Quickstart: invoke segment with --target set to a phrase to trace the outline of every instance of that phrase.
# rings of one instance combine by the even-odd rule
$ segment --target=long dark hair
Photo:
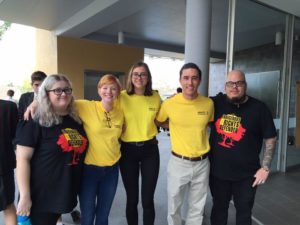
[[[145,88],[144,96],[151,96],[153,95],[152,82],[152,78],[150,70],[148,66],[145,62],[141,61],[137,62],[138,63],[133,64],[129,71],[127,81],[126,90],[128,95],[132,95],[135,93],[134,88],[134,86],[132,82],[132,78],[133,70],[138,67],[144,67],[147,73],[148,77],[148,81]]]

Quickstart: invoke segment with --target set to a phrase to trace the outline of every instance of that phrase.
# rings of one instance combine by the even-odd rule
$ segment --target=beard
[[[227,101],[233,104],[239,104],[244,103],[247,97],[245,93],[243,96],[239,97],[228,98],[228,95],[227,97]]]

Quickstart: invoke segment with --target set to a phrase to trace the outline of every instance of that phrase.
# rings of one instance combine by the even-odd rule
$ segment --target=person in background
[[[25,112],[27,108],[37,96],[38,90],[41,84],[46,77],[47,76],[44,72],[40,71],[36,71],[32,73],[31,78],[31,84],[33,91],[34,92],[29,92],[22,94],[19,100],[19,109],[18,107],[19,115],[19,120],[23,120],[23,117]]]
[[[229,203],[232,198],[236,209],[236,225],[252,225],[252,220],[251,218],[257,186],[265,183],[268,177],[276,143],[276,131],[272,116],[270,111],[264,103],[246,94],[247,86],[245,75],[241,70],[234,70],[228,73],[225,85],[225,90],[226,94],[219,93],[217,96],[212,98],[215,106],[215,119],[211,131],[210,141],[211,147],[211,153],[210,157],[211,163],[210,187],[213,199],[213,205],[211,215],[211,225],[227,225]],[[260,153],[262,148],[263,140],[265,143],[262,163],[260,166]]]
[[[214,113],[214,109],[212,100],[198,94],[198,88],[201,82],[201,71],[197,65],[193,63],[185,63],[180,71],[179,81],[182,87],[182,92],[164,101],[157,117],[157,125],[164,125],[165,121],[169,123],[172,148],[172,155],[169,162],[167,172],[168,185],[167,189],[168,195],[168,225],[182,225],[181,210],[185,194],[187,194],[188,202],[188,210],[185,225],[202,225],[204,209],[208,190],[209,176],[209,166],[208,153],[210,149],[208,137],[208,124],[213,121]]]
[[[179,86],[176,90],[177,95],[178,93],[182,93],[182,88],[180,87]]]
[[[13,98],[13,97],[15,93],[12,89],[9,89],[7,92],[7,96],[6,100],[16,103],[18,102]]]
[[[119,102],[125,118],[125,131],[121,137],[121,151],[120,170],[127,197],[126,208],[126,216],[128,225],[138,225],[138,210],[137,208],[139,200],[139,180],[141,175],[141,193],[143,212],[143,225],[154,225],[155,216],[154,195],[158,177],[160,160],[159,156],[158,143],[156,136],[158,132],[157,127],[154,121],[161,104],[161,99],[157,92],[152,90],[152,77],[148,65],[143,62],[136,62],[131,68],[128,75],[126,90],[122,91]]]
[[[102,77],[98,83],[98,93],[102,100],[100,101],[76,100],[76,107],[82,120],[90,143],[84,163],[83,174],[83,178],[81,184],[79,199],[80,199],[81,219],[81,225],[108,225],[108,218],[117,187],[119,174],[119,160],[121,156],[119,140],[123,129],[123,125],[124,117],[122,112],[119,108],[114,106],[115,101],[118,97],[121,90],[121,86],[119,80],[114,76],[109,74]]]
[[[13,140],[15,136],[17,123],[18,123],[18,114],[17,105],[11,101],[0,100],[0,211],[3,211],[4,215],[5,225],[16,225],[16,209],[14,203],[15,193],[14,170],[16,164],[16,160],[14,151]]]
[[[16,138],[17,148],[17,167],[16,172],[20,195],[17,210],[17,214],[23,216],[29,216],[33,225],[55,225],[61,214],[70,212],[76,206],[84,157],[88,142],[81,120],[75,110],[71,84],[67,77],[60,75],[50,75],[44,81],[39,90],[37,100],[38,105],[34,116],[32,120],[19,122]]]

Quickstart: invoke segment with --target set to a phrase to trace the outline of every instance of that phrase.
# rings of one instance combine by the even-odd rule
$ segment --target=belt
[[[127,144],[136,146],[137,147],[141,147],[147,145],[153,144],[157,144],[158,142],[155,137],[149,140],[138,142],[124,142],[122,141],[123,144]]]
[[[177,157],[183,159],[191,161],[199,161],[203,160],[208,157],[208,153],[201,155],[203,156],[193,157],[189,157],[183,156],[174,152],[173,150],[172,153],[172,154]]]

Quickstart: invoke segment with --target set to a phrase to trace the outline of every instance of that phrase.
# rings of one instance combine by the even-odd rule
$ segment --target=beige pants
[[[201,161],[193,162],[186,160],[178,158],[172,155],[169,161],[167,175],[168,173],[168,185],[167,189],[168,193],[168,225],[182,225],[181,208],[185,194],[186,194],[188,201],[188,205],[187,216],[186,220],[185,225],[201,225],[203,220],[204,207],[206,200],[208,188],[209,173],[210,165],[208,158]],[[189,193],[185,193],[188,189]]]

